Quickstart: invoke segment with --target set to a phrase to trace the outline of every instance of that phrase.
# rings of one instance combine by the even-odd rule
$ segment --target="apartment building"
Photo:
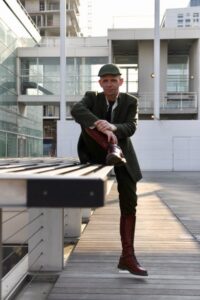
[[[189,6],[200,6],[200,0],[190,0]]]
[[[163,18],[161,27],[174,28],[179,28],[196,27],[196,28],[200,27],[200,1],[198,0],[192,0],[194,1],[190,1],[189,5],[187,7],[181,8],[171,9],[167,9]]]
[[[19,0],[25,8],[40,31],[40,36],[59,36],[60,32],[60,0]],[[66,31],[67,36],[79,36],[80,34],[79,19],[78,21],[79,11],[79,0],[66,0],[66,14],[67,18]]]

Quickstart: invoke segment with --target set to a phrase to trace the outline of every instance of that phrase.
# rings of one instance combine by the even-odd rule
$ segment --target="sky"
[[[140,27],[142,28],[153,27],[154,21],[154,8],[155,0],[123,0],[119,1],[115,0],[80,0],[81,6],[84,13],[84,6],[88,1],[92,2],[92,25],[93,27],[92,36],[107,36],[107,29],[110,28]],[[162,17],[165,10],[169,8],[174,8],[187,7],[190,0],[160,0],[160,20],[162,20]],[[83,25],[87,24],[87,20],[83,18],[81,22]]]

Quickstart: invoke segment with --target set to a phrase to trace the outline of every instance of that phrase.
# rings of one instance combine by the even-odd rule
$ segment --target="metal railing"
[[[197,112],[198,108],[198,93],[192,92],[176,93],[175,91],[174,93],[170,92],[171,93],[164,93],[160,95],[160,110],[163,112],[168,111],[170,114],[170,111],[177,110],[181,112],[181,111],[185,110],[192,110],[196,112]],[[139,95],[138,94],[139,102],[139,106],[140,112],[142,112],[153,111],[154,105],[154,94],[152,93],[143,93]]]

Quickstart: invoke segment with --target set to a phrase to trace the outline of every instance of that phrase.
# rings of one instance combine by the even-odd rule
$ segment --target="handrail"
[[[20,6],[21,8],[24,12],[32,24],[39,33],[40,31],[39,29],[34,22],[25,8],[20,1],[21,0],[17,0],[17,2]]]

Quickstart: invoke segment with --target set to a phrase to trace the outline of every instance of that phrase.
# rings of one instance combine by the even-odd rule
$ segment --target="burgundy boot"
[[[107,165],[113,165],[117,166],[124,165],[126,163],[126,159],[125,159],[121,149],[117,144],[109,144],[108,149],[108,153],[106,157],[106,161]]]
[[[140,265],[135,256],[133,243],[134,243],[135,226],[136,222],[136,216],[133,214],[129,215],[122,215],[120,221],[120,231],[122,246],[122,254],[119,261],[118,268],[121,270],[126,270],[135,275],[144,276],[148,276],[148,271],[143,268]]]
[[[106,162],[107,165],[113,165],[118,166],[123,165],[126,163],[126,159],[125,159],[121,149],[117,144],[114,144],[108,143],[107,138],[107,136],[99,131],[95,128],[94,129],[86,128],[85,129],[85,130],[90,137],[96,141],[103,149],[107,151]]]

